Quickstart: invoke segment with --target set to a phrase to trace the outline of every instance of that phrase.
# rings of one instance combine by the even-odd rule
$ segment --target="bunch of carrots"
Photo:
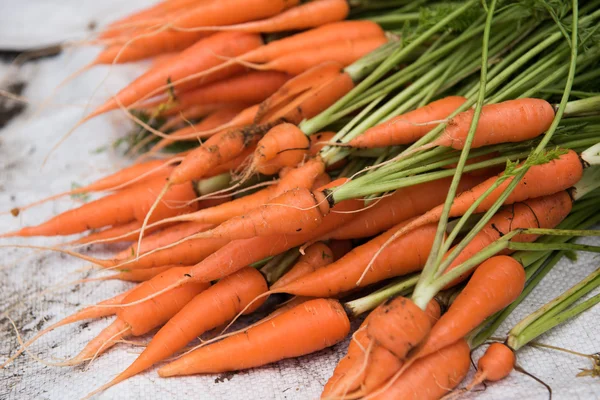
[[[599,1],[561,5],[515,1],[502,8],[494,0],[445,3],[326,0],[168,0],[105,27],[91,43],[105,47],[89,67],[151,59],[151,68],[76,124],[56,146],[92,118],[110,112],[125,112],[143,133],[133,148],[139,157],[130,166],[88,185],[10,210],[15,216],[41,203],[69,195],[100,193],[106,195],[33,226],[2,234],[0,238],[81,235],[59,246],[1,245],[59,252],[95,264],[97,275],[77,282],[116,279],[137,283],[132,289],[59,320],[25,341],[1,365],[6,368],[24,352],[48,365],[72,366],[96,359],[119,341],[157,331],[134,362],[112,380],[89,394],[89,398],[158,364],[160,377],[238,371],[316,352],[350,338],[346,356],[339,361],[321,396],[325,399],[432,399],[458,397],[483,382],[501,380],[516,368],[516,352],[536,337],[599,302],[598,296],[574,306],[574,302],[600,285],[597,272],[517,325],[504,342],[494,342],[480,359],[474,380],[458,388],[468,374],[470,350],[487,343],[497,328],[565,254],[574,251],[600,252],[600,247],[573,243],[577,237],[600,235],[593,227],[600,222],[600,88],[594,86],[599,74],[600,50],[594,30],[600,20]],[[29,349],[38,338],[66,324],[110,316],[114,321],[71,359],[56,363],[41,360]],[[123,243],[129,246],[106,260],[76,251],[78,246]],[[239,317],[260,311],[267,316],[236,331],[228,329]],[[351,321],[361,318],[363,323],[351,334]],[[209,333],[211,337],[194,346],[195,339]]]

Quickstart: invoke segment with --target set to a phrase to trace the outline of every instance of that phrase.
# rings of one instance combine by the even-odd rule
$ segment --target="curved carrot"
[[[44,236],[65,235],[79,233],[91,229],[101,228],[106,226],[123,224],[136,220],[142,220],[156,197],[157,191],[163,184],[164,179],[157,179],[147,185],[138,185],[89,203],[83,205],[76,209],[65,212],[37,226],[25,227],[17,231],[1,235],[0,237],[25,236]],[[156,221],[167,217],[185,213],[195,210],[197,206],[193,204],[180,208],[173,208],[170,203],[186,202],[195,198],[195,192],[190,182],[182,185],[172,186],[156,209],[154,216]]]
[[[170,63],[159,68],[150,70],[141,76],[102,105],[84,119],[87,120],[104,113],[122,106],[128,107],[165,83],[176,81],[195,72],[201,71],[223,62],[217,55],[226,56],[236,56],[261,45],[261,39],[257,35],[234,33],[219,33],[202,40],[179,54],[179,56]],[[202,82],[207,83],[231,75],[235,70],[226,70],[203,77]],[[193,83],[186,83],[187,87]]]
[[[417,361],[388,388],[370,398],[379,400],[390,399],[435,400],[440,398],[459,384],[467,375],[470,365],[470,348],[463,338],[426,357]]]
[[[327,237],[337,239],[354,239],[372,236],[392,227],[397,224],[408,219],[421,215],[436,206],[444,202],[451,182],[451,177],[432,181],[399,189],[390,195],[379,200],[371,207],[367,206],[359,217],[330,233]],[[461,178],[457,192],[460,193],[473,187],[482,182],[484,178],[465,175]]]
[[[339,21],[345,19],[349,12],[349,4],[344,0],[315,0],[289,9],[265,20],[254,21],[241,24],[226,26],[211,26],[203,27],[202,30],[215,31],[231,30],[235,31],[259,33],[268,33],[284,31],[300,30]]]
[[[265,71],[280,71],[292,75],[298,75],[323,62],[330,61],[334,61],[340,63],[343,67],[347,66],[386,43],[387,39],[384,35],[361,39],[347,40],[329,44],[315,48],[306,49],[285,55],[263,64],[257,64],[246,62],[239,60],[238,62],[243,65],[256,70]]]
[[[333,345],[344,339],[350,330],[350,323],[339,301],[328,299],[317,299],[307,301],[258,325],[254,326],[246,331],[205,347],[196,350],[160,368],[159,375],[163,377],[204,373],[212,373],[245,369],[260,366],[288,358],[309,354]]]
[[[306,249],[304,255],[302,255],[293,267],[276,281],[271,287],[271,289],[276,289],[304,276],[333,262],[334,258],[332,250],[325,244],[321,242],[317,242]]]
[[[111,381],[92,393],[98,393],[143,371],[177,352],[187,345],[191,341],[211,329],[218,327],[234,318],[253,299],[267,290],[267,285],[263,276],[256,270],[252,268],[245,268],[221,280],[211,287],[197,295],[178,312],[159,330],[143,352],[139,356],[128,368]],[[262,304],[257,302],[247,313],[251,312]]]
[[[372,148],[406,144],[413,143],[425,135],[460,107],[467,99],[461,96],[449,96],[417,109],[395,117],[391,119],[366,130],[364,133],[350,141],[348,144],[353,147],[362,148]]]
[[[521,293],[525,284],[525,273],[521,264],[513,258],[506,256],[495,256],[482,263],[475,271],[465,287],[456,298],[448,310],[433,327],[428,337],[414,357],[419,358],[433,353],[463,337],[489,316],[505,307],[515,300]]]

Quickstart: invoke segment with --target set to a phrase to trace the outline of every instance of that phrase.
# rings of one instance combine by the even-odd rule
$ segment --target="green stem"
[[[344,307],[350,316],[357,316],[362,314],[375,308],[389,298],[398,295],[403,295],[415,285],[419,278],[419,273],[408,277],[402,277],[396,281],[364,297],[348,302],[344,303]]]
[[[289,250],[274,257],[261,268],[261,272],[265,275],[267,282],[271,285],[277,281],[288,269],[299,258],[300,254],[297,247],[296,247]]]
[[[449,215],[458,187],[464,166],[465,166],[474,137],[485,99],[488,64],[488,54],[489,38],[496,4],[496,0],[492,0],[487,12],[482,44],[481,61],[480,88],[471,124],[456,168],[456,172],[452,180],[440,219],[434,241],[433,246],[412,297],[415,304],[423,310],[425,310],[428,303],[435,294],[428,293],[424,296],[421,292],[427,292],[431,282],[434,278],[439,266],[436,262],[439,254],[439,250],[444,240],[445,233]]]

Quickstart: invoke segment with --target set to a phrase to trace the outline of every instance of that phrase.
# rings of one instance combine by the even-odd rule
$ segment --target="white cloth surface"
[[[98,49],[86,48],[63,53],[57,57],[28,64],[16,74],[11,72],[8,80],[23,79],[28,83],[22,95],[34,104],[0,131],[0,212],[70,188],[72,183],[87,183],[123,166],[127,161],[110,151],[94,152],[100,147],[108,145],[132,127],[119,111],[94,119],[78,129],[51,157],[42,169],[42,162],[49,150],[84,114],[84,107],[96,88],[100,86],[92,106],[123,86],[143,70],[140,65],[120,66],[111,70],[107,67],[99,67],[78,78],[60,90],[45,109],[36,113],[36,108],[61,80],[91,60]],[[101,399],[317,399],[320,391],[347,347],[347,342],[312,355],[230,375],[160,379],[154,368],[112,388],[97,397]],[[58,254],[11,248],[0,248],[0,316],[10,315],[25,338],[80,308],[113,296],[132,286],[126,283],[111,281],[70,285],[39,296],[42,290],[88,276],[86,272],[76,272],[87,263]],[[131,363],[140,349],[127,344],[118,344],[88,367],[47,367],[24,354],[0,373],[0,399],[78,399],[109,380]],[[519,365],[549,383],[554,392],[554,399],[600,399],[600,380],[596,378],[575,378],[580,368],[590,368],[589,360],[549,350],[525,348],[517,354]],[[503,336],[517,321],[578,281],[598,267],[600,260],[596,254],[581,254],[577,262],[563,260],[497,332],[495,336]],[[110,318],[62,327],[47,335],[30,348],[33,353],[49,362],[73,356],[92,338],[110,323]],[[541,337],[541,342],[586,353],[600,352],[599,320],[600,307],[596,307]],[[545,387],[522,374],[513,372],[509,378],[488,386],[486,391],[469,394],[467,398],[490,399],[547,399]],[[20,216],[0,215],[0,233],[37,223],[74,206],[74,200],[67,197],[26,211]],[[7,318],[0,319],[0,362],[18,347],[14,331]],[[14,243],[46,245],[60,243],[60,239],[33,238],[28,240],[4,239],[0,244]],[[90,254],[108,257],[109,249],[95,249]],[[62,1],[55,7],[67,10],[72,2]],[[600,244],[597,239],[587,239],[582,242]],[[0,66],[0,75],[7,72],[6,66]],[[90,4],[99,2],[80,2],[80,7]],[[118,10],[119,16],[130,10]],[[116,2],[110,2],[116,12]],[[140,340],[150,340],[150,334]],[[482,353],[478,349],[475,359]]]

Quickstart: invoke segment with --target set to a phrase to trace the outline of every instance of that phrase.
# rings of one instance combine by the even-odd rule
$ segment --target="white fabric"
[[[86,183],[117,169],[126,162],[122,157],[107,151],[95,154],[93,150],[110,143],[132,127],[118,111],[96,119],[78,129],[52,156],[42,169],[42,161],[50,148],[83,114],[83,106],[110,69],[101,66],[87,73],[62,89],[46,110],[34,116],[35,107],[30,107],[0,132],[0,212],[70,188],[73,182]],[[161,379],[154,368],[112,388],[97,397],[103,399],[315,399],[348,345],[344,343],[313,355],[223,377],[207,376]],[[70,285],[36,297],[41,290],[88,276],[89,272],[77,272],[86,262],[51,253],[37,253],[30,250],[1,248],[0,253],[0,315],[12,317],[26,339],[41,329],[82,307],[113,296],[132,284],[110,281]],[[0,371],[0,399],[78,399],[109,380],[133,361],[139,348],[121,343],[100,357],[89,367],[47,367],[24,355],[6,369]],[[517,354],[520,365],[552,386],[555,399],[585,399],[600,398],[600,381],[596,378],[575,378],[579,368],[590,368],[591,362],[585,359],[553,351],[525,348]],[[23,95],[36,104],[40,103],[62,79],[91,60],[97,49],[82,49],[28,65],[10,79],[24,78],[28,83]],[[600,260],[595,254],[581,254],[576,264],[564,259],[499,330],[495,336],[503,336],[514,323],[578,281],[598,267]],[[110,318],[63,327],[46,336],[30,349],[47,362],[74,356],[87,342],[110,323]],[[540,338],[542,342],[586,353],[600,351],[598,328],[600,307],[596,307]],[[484,399],[547,399],[545,388],[524,375],[513,372],[510,377],[468,397]],[[28,210],[21,216],[0,215],[0,232],[38,223],[75,205],[73,200],[67,198]],[[112,70],[109,78],[98,91],[94,105],[124,85],[144,69],[139,66],[122,66]],[[0,321],[0,362],[14,352],[18,345],[14,332],[6,318]],[[57,244],[60,240],[35,238],[30,240],[4,239],[0,243]],[[95,249],[90,254],[104,257],[110,254],[107,249]],[[600,244],[599,240],[591,239],[584,242]],[[6,67],[0,67],[0,74],[6,73]],[[150,340],[150,334],[140,340]]]

